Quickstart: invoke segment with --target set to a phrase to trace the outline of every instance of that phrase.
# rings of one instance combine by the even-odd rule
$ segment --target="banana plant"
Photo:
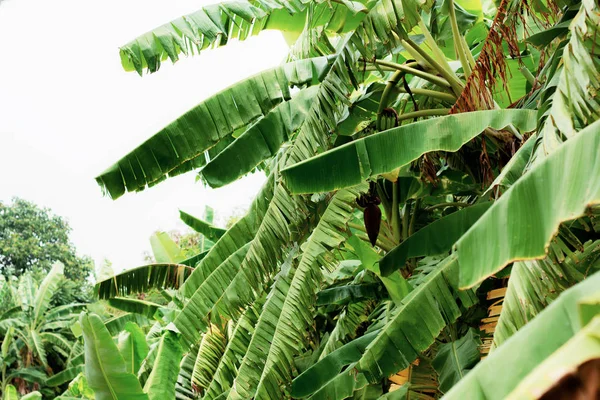
[[[29,274],[23,275],[19,280],[17,292],[18,296],[12,300],[17,306],[5,312],[1,318],[0,329],[3,338],[2,347],[2,388],[17,378],[27,382],[36,383],[43,383],[53,372],[53,368],[60,369],[67,367],[75,338],[70,328],[80,311],[85,308],[87,304],[74,304],[52,307],[51,303],[52,297],[58,287],[59,281],[63,275],[63,265],[57,261],[39,286]]]
[[[169,311],[153,325],[150,336],[175,329],[182,352],[178,377],[164,373],[159,345],[151,346],[139,377],[144,387],[179,398],[380,398],[461,398],[471,392],[484,399],[535,393],[540,388],[553,390],[552,369],[567,366],[583,377],[594,357],[568,357],[569,348],[595,353],[597,298],[587,301],[584,295],[596,295],[600,254],[600,117],[596,97],[600,80],[598,5],[591,1],[535,2],[504,0],[493,6],[459,0],[285,1],[254,1],[208,6],[138,37],[120,49],[125,69],[156,73],[162,61],[196,53],[273,28],[296,40],[283,64],[246,79],[205,100],[154,135],[95,179],[114,200],[128,192],[144,190],[171,176],[194,170],[205,185],[218,188],[254,171],[264,171],[269,178],[244,217],[224,233],[183,213],[186,222],[216,241],[186,277],[173,284],[173,266],[156,267],[154,279],[149,269],[103,282],[103,296],[118,301],[119,285],[130,294],[150,286],[173,290]],[[525,362],[492,385],[498,371],[520,351]],[[555,339],[537,340],[547,322],[568,327]],[[168,376],[168,384],[153,381],[155,375]],[[479,349],[492,348],[484,362]]]

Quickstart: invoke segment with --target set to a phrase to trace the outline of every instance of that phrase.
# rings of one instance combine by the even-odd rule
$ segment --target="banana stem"
[[[443,108],[445,109],[431,109],[421,110],[413,112],[400,114],[398,118],[399,122],[404,120],[429,116],[447,115],[451,109]]]
[[[401,232],[400,230],[399,205],[399,195],[398,191],[399,189],[397,181],[393,183],[393,189],[392,212],[392,227],[394,239],[398,243],[400,240],[400,236]]]
[[[449,12],[449,17],[451,24],[452,32],[454,39],[454,44],[455,52],[458,57],[463,68],[464,74],[466,78],[471,75],[472,70],[468,60],[467,61],[465,50],[463,46],[463,38],[459,31],[455,11],[454,4],[454,0],[449,0],[448,4]]]
[[[404,65],[382,60],[375,60],[374,62],[375,64],[393,68],[415,76],[417,76],[430,82],[442,87],[452,88],[452,86],[447,80],[432,74]]]
[[[408,237],[410,237],[414,232],[414,228],[416,220],[417,214],[417,212],[419,209],[421,201],[421,198],[418,198],[415,202],[413,211],[409,226],[408,233]]]
[[[466,207],[470,206],[470,204],[462,202],[449,202],[445,203],[441,203],[430,206],[425,208],[426,211],[430,211],[438,208],[451,207],[451,206],[456,207]]]
[[[411,91],[416,95],[422,95],[454,103],[457,99],[455,95],[451,94],[428,89],[416,88],[412,88]],[[407,93],[407,91],[403,88],[398,88],[400,93]]]
[[[379,132],[381,129],[381,122],[382,114],[387,105],[392,90],[405,73],[401,70],[397,70],[391,77],[386,86],[382,94],[379,104],[377,115],[376,127]]]
[[[456,95],[459,97],[465,85],[451,72],[446,69],[432,57],[419,46],[415,43],[409,38],[401,40],[403,45],[412,47],[416,51],[441,75],[445,78]]]

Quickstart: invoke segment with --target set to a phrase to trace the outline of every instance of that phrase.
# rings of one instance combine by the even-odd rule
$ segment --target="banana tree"
[[[17,296],[12,301],[18,305],[5,312],[0,319],[0,331],[2,335],[2,388],[16,380],[20,382],[19,392],[25,391],[27,386],[26,382],[30,382],[36,385],[45,383],[49,375],[56,373],[67,367],[70,361],[75,338],[70,328],[80,311],[85,308],[86,304],[73,304],[55,307],[51,306],[52,297],[58,287],[59,282],[63,274],[63,265],[57,261],[39,286],[33,279],[31,275],[27,274],[21,277],[18,284]]]
[[[248,37],[265,29],[279,29],[295,41],[284,64],[246,79],[201,102],[95,178],[105,192],[115,199],[128,192],[144,190],[171,176],[194,170],[205,185],[218,188],[254,171],[264,171],[269,177],[245,216],[227,231],[219,231],[214,245],[177,284],[168,313],[154,323],[153,333],[176,328],[183,351],[175,391],[177,398],[390,398],[435,398],[477,388],[478,383],[494,380],[515,347],[539,349],[520,373],[511,374],[503,391],[478,390],[479,398],[499,398],[511,390],[530,394],[536,377],[564,364],[576,369],[595,360],[568,358],[563,347],[595,350],[590,339],[595,334],[600,256],[600,110],[595,96],[600,88],[599,9],[595,2],[504,0],[495,6],[457,0],[427,1],[402,0],[266,2],[260,0],[209,6],[146,33],[120,49],[125,69],[155,73],[163,61]],[[107,298],[150,285],[146,272],[135,285],[119,277],[100,285]],[[536,332],[549,319],[572,328],[558,339],[538,342],[524,332]],[[163,367],[148,361],[147,374],[162,374]],[[156,278],[151,284],[169,286],[168,280]],[[101,365],[87,366],[90,377]],[[209,225],[198,224],[199,228],[215,234]],[[586,321],[574,322],[579,312]]]

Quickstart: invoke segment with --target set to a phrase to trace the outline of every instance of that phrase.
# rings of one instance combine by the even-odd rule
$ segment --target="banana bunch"
[[[394,128],[399,126],[398,115],[395,109],[391,108],[385,108],[381,115],[380,123],[381,131],[383,131]]]

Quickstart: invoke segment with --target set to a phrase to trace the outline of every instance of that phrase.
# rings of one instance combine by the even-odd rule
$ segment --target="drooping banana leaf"
[[[481,197],[483,199],[487,199],[489,194],[494,190],[499,190],[504,191],[514,184],[522,175],[526,167],[535,145],[535,135],[526,141],[512,157],[508,163],[504,167],[500,173]]]
[[[227,345],[217,365],[211,381],[206,390],[203,399],[208,400],[216,399],[220,395],[230,389],[242,358],[246,354],[262,306],[262,302],[257,300],[254,305],[246,310],[239,319],[230,335],[229,334]]]
[[[597,373],[600,356],[600,316],[597,316],[572,338],[532,371],[529,375],[525,377],[516,389],[507,396],[507,400],[536,399],[540,398],[540,393],[544,393],[549,398],[578,398],[584,393],[589,393],[594,390],[594,383],[590,382]],[[583,388],[573,384],[572,376],[577,376],[580,382],[588,387]],[[586,364],[590,364],[586,372],[582,371],[580,367]],[[563,372],[563,376],[557,376],[557,371]],[[596,384],[596,394],[598,385]]]
[[[33,353],[37,355],[41,362],[45,367],[48,367],[47,354],[45,347],[45,344],[40,334],[37,330],[29,330],[28,333],[31,339],[31,343],[33,344]]]
[[[137,375],[141,365],[148,353],[148,345],[146,341],[145,335],[139,326],[132,322],[128,322],[125,326],[124,331],[118,336],[118,348],[125,361],[127,372]]]
[[[233,1],[209,5],[199,10],[176,19],[140,36],[119,49],[124,70],[130,71],[135,70],[141,75],[144,67],[151,73],[158,70],[162,61],[169,57],[173,63],[178,60],[180,54],[193,55],[207,48],[226,45],[230,39],[244,40],[248,37],[257,34],[266,29],[274,29],[298,35],[303,31],[310,2],[304,1],[293,2],[286,0],[267,1],[261,0],[254,0],[250,2]],[[360,11],[366,11],[366,7],[359,2],[351,1],[332,3],[324,1],[316,4],[313,13],[317,17],[310,23],[314,26],[323,26],[332,31],[346,32],[353,29],[364,16]]]
[[[230,391],[228,397],[232,399],[239,398],[248,398],[253,396],[256,391],[256,387],[260,379],[273,338],[275,332],[275,326],[281,315],[282,306],[289,289],[289,280],[281,276],[273,284],[256,325],[255,330],[247,350],[238,369]]]
[[[148,396],[149,400],[175,399],[175,387],[179,371],[179,366],[182,356],[182,348],[179,342],[178,335],[174,332],[169,330],[165,330],[158,344],[156,356],[152,370],[145,384],[144,389]]]
[[[175,289],[179,288],[184,281],[191,273],[193,269],[188,266],[180,264],[151,264],[127,270],[119,274],[101,281],[96,284],[97,293],[100,299],[106,299],[118,296],[123,296],[138,293],[144,293],[151,289],[170,288]]]
[[[494,336],[491,351],[498,347],[530,321],[556,298],[562,292],[583,279],[582,275],[567,261],[560,263],[555,263],[546,258],[541,260],[520,261],[513,264],[507,290],[504,297],[501,314],[494,331]]]
[[[84,371],[85,365],[78,365],[78,366],[65,369],[47,379],[48,380],[44,379],[47,386],[52,387],[59,386],[65,383],[72,381],[79,373]]]
[[[115,200],[127,191],[140,191],[165,179],[191,170],[205,164],[205,152],[238,129],[269,113],[277,104],[290,99],[290,87],[317,84],[329,70],[331,66],[331,60],[325,56],[313,59],[301,60],[267,70],[240,82],[214,95],[193,108],[171,123],[96,178],[99,185]]]
[[[129,313],[134,313],[142,315],[149,319],[153,319],[155,312],[161,307],[159,304],[146,301],[142,300],[120,297],[116,297],[108,300],[110,306]]]
[[[347,285],[339,286],[323,290],[318,293],[316,305],[318,306],[330,304],[346,304],[359,302],[370,299],[377,300],[385,297],[385,289],[380,283],[365,283],[367,284]]]
[[[436,220],[427,226],[419,230],[409,237],[398,246],[389,252],[379,261],[380,271],[383,276],[387,276],[396,270],[401,269],[409,258],[442,254],[450,250],[452,246],[481,216],[490,207],[492,203],[487,202],[468,207]]]
[[[185,297],[191,298],[200,286],[210,274],[218,268],[222,263],[254,238],[261,222],[264,218],[274,194],[274,185],[275,179],[274,174],[270,174],[267,180],[253,201],[246,215],[234,224],[215,244],[209,251],[182,287],[181,291]]]
[[[196,231],[200,233],[210,240],[215,242],[219,240],[219,238],[224,235],[227,229],[218,228],[212,225],[212,223],[206,222],[195,217],[187,213],[180,211],[180,219],[187,225]]]
[[[250,127],[218,155],[207,163],[200,173],[205,181],[213,188],[220,187],[232,182],[251,171],[261,162],[277,154],[281,145],[289,140],[294,133],[304,122],[319,86],[314,86],[302,90],[289,101],[281,103],[276,107],[265,117],[259,120]]]
[[[208,327],[207,317],[209,316],[215,305],[221,298],[229,284],[234,278],[239,269],[241,264],[249,249],[249,244],[246,244],[219,265],[219,267],[210,273],[206,279],[197,289],[186,304],[184,308],[174,321],[174,323],[182,334],[182,338],[185,343],[190,346],[198,342],[202,334]]]
[[[207,389],[216,371],[219,361],[223,355],[227,344],[227,340],[223,333],[215,326],[211,326],[209,330],[204,334],[200,342],[191,377],[193,386],[204,390]]]
[[[128,322],[133,322],[140,326],[148,325],[150,321],[145,317],[139,314],[133,313],[128,313],[122,315],[113,317],[105,321],[105,326],[109,332],[110,336],[115,336],[119,334],[124,328]]]
[[[541,121],[543,121],[536,140],[536,145],[529,163],[529,168],[539,163],[547,156],[558,149],[565,140],[574,138],[579,131],[600,118],[600,106],[597,95],[600,90],[600,52],[596,45],[600,40],[600,32],[597,28],[600,23],[600,5],[593,1],[582,1],[578,13],[573,19],[569,26],[570,34],[569,42],[564,47],[560,61],[559,70],[549,77],[546,89],[552,95],[542,106],[543,113]],[[549,109],[547,102],[551,102]]]
[[[421,353],[431,346],[446,325],[453,322],[461,315],[464,310],[477,302],[477,298],[473,291],[458,291],[458,264],[455,256],[449,256],[441,262],[433,272],[429,273],[422,283],[411,292],[394,311],[392,315],[377,337],[368,347],[357,365],[357,369],[365,374],[371,382],[390,375],[408,367]]]
[[[128,372],[123,358],[117,347],[101,319],[97,315],[82,313],[80,317],[80,322],[83,329],[86,353],[86,376],[90,387],[94,390],[97,400],[148,400],[148,396],[143,392],[140,384],[135,375]]]
[[[580,303],[588,297],[599,295],[600,281],[600,273],[597,273],[564,292],[551,304],[526,325],[506,341],[473,369],[444,396],[444,400],[462,399],[485,400],[505,399],[520,383],[523,379],[580,331],[583,323],[588,321],[581,321],[578,308]],[[600,309],[595,305],[594,314],[600,313]],[[501,375],[496,371],[502,371]]]
[[[531,131],[535,129],[537,118],[534,110],[498,110],[464,113],[435,118],[405,125],[372,135],[349,143],[281,170],[287,186],[294,193],[312,193],[329,191],[355,185],[373,176],[388,172],[408,164],[422,155],[432,151],[456,151],[464,144],[481,133],[488,127],[499,129],[511,124],[524,131]]]
[[[275,325],[274,333],[256,389],[255,396],[259,398],[277,398],[283,395],[281,391],[281,383],[292,381],[292,371],[290,367],[293,360],[304,348],[304,339],[307,331],[313,323],[313,314],[315,295],[322,279],[321,268],[333,269],[330,252],[346,240],[347,223],[353,216],[355,198],[367,190],[367,185],[363,184],[349,189],[338,191],[331,199],[327,208],[309,237],[302,247],[302,256],[293,274],[289,289],[281,306],[281,314]]]
[[[10,382],[15,378],[19,378],[25,381],[33,383],[37,383],[42,384],[46,382],[47,378],[46,374],[40,370],[32,367],[26,368],[20,368],[12,371],[5,376],[5,382]]]
[[[343,345],[347,339],[352,339],[356,336],[356,332],[361,323],[365,322],[367,320],[368,312],[372,309],[367,302],[363,302],[359,303],[351,303],[338,315],[335,327],[331,332],[326,342],[323,346],[323,350],[319,356],[319,360],[320,360]]]
[[[439,388],[442,393],[446,392],[455,384],[460,381],[473,366],[480,360],[481,356],[479,349],[481,342],[477,333],[471,328],[466,335],[454,341],[440,345],[437,353],[432,362],[433,368],[439,373]]]
[[[34,391],[22,396],[20,400],[41,400],[42,398],[42,394],[38,391]]]
[[[580,132],[539,163],[514,184],[469,230],[456,244],[458,260],[460,267],[460,288],[471,287],[500,270],[513,261],[544,258],[550,239],[556,234],[560,223],[581,216],[587,207],[600,202],[600,158],[597,150],[600,146],[600,120]],[[489,246],[490,241],[496,245]]]
[[[293,380],[291,393],[292,397],[297,398],[306,397],[311,395],[331,384],[335,380],[341,380],[347,382],[348,378],[338,377],[341,375],[349,375],[354,368],[348,367],[344,374],[341,370],[347,366],[357,362],[363,355],[367,347],[376,337],[380,331],[374,331],[352,341],[339,348],[320,360]],[[334,387],[339,384],[333,383]],[[353,394],[351,390],[349,395]]]

